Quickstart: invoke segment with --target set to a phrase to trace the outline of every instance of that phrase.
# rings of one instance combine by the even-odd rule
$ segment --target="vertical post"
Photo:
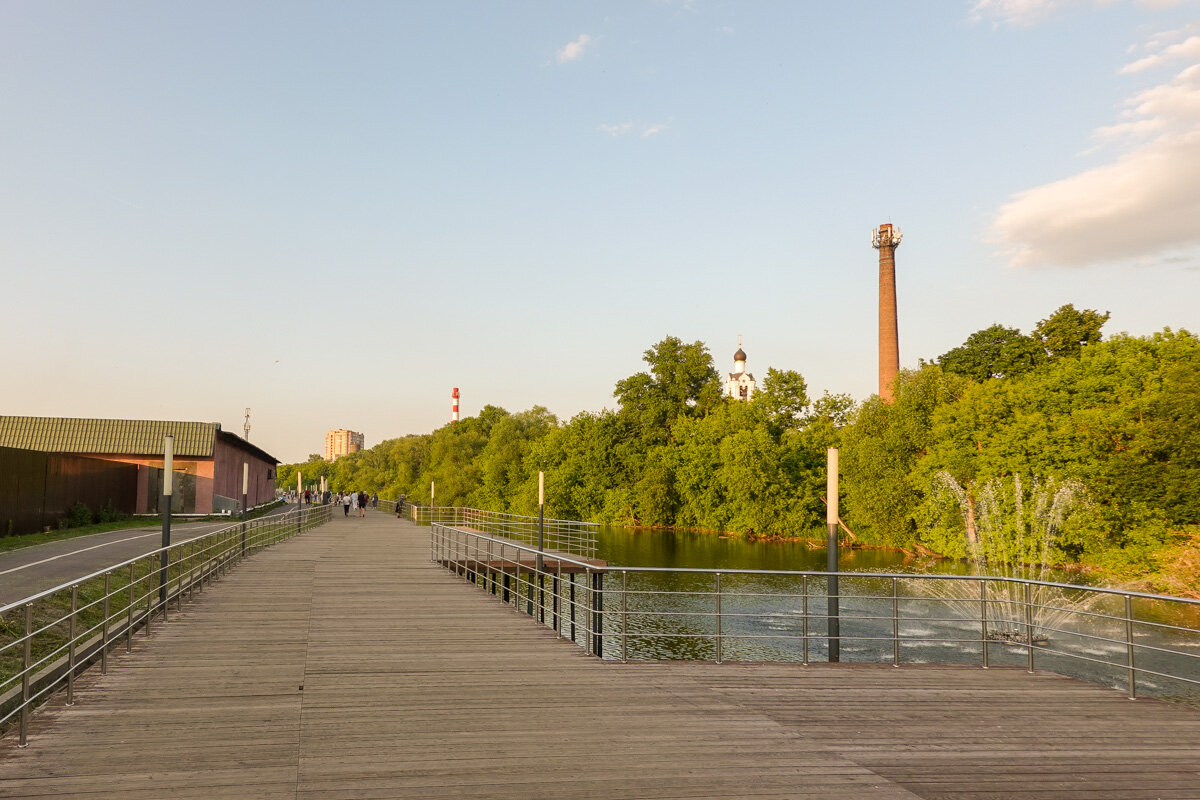
[[[127,653],[132,650],[133,624],[134,593],[135,563],[130,563],[129,572],[127,615],[126,644]]]
[[[721,585],[721,573],[718,571],[715,576],[715,593],[716,615],[716,663],[722,663],[722,613],[721,604],[722,600]]]
[[[982,668],[989,669],[989,649],[988,645],[989,641],[987,614],[987,580],[980,580],[981,635],[982,655]]]
[[[1024,595],[1025,601],[1025,631],[1027,639],[1027,672],[1034,673],[1034,645],[1033,622],[1032,585],[1026,582]]]
[[[627,662],[627,637],[628,633],[627,624],[627,571],[622,569],[622,580],[621,597],[622,601],[621,630],[621,658],[623,663]]]
[[[1132,605],[1132,597],[1126,594],[1124,598],[1127,654],[1128,684],[1128,699],[1136,699],[1136,673]]]
[[[107,674],[107,659],[109,636],[110,608],[111,572],[106,571],[104,575],[104,588],[101,655],[101,674]]]
[[[243,462],[242,508],[241,545],[241,554],[244,558],[246,554],[246,538],[248,514],[248,490],[249,468],[248,462]]]
[[[167,587],[167,572],[169,561],[170,531],[170,520],[172,496],[173,462],[173,436],[167,434],[164,439],[163,491],[162,504],[162,528],[159,581],[159,603],[163,606],[165,614]]]
[[[591,629],[593,637],[593,654],[602,660],[604,656],[603,645],[603,594],[604,572],[597,571],[592,573],[592,622]]]
[[[570,637],[574,643],[576,640],[576,587],[574,575],[576,573],[572,572],[568,574],[570,586],[569,595]]]
[[[537,569],[540,575],[543,568],[544,534],[544,472],[539,470],[538,477],[538,538]]]
[[[66,705],[70,706],[74,704],[74,692],[76,657],[76,620],[78,605],[78,584],[71,586],[71,607],[68,625],[68,664]]]
[[[430,496],[430,500],[431,520],[432,522],[432,510],[435,506],[435,481],[431,480]]]
[[[28,602],[25,606],[24,627],[24,637],[22,653],[22,703],[19,722],[19,747],[24,749],[27,745],[27,733],[30,710],[31,691],[30,674],[32,660],[33,604]]]
[[[899,626],[898,603],[898,579],[893,577],[891,580],[892,598],[892,616],[893,638],[893,666],[898,667],[900,663],[900,649]]]
[[[558,560],[558,568],[557,573],[553,576],[552,581],[553,610],[552,615],[554,625],[556,632],[556,636],[561,639],[562,635],[561,628],[560,607],[559,590],[561,582],[562,560]]]
[[[296,532],[297,534],[301,533],[301,520],[303,508],[302,505],[303,496],[302,485],[302,473],[298,471],[297,474],[297,509]]]
[[[802,618],[803,664],[808,666],[809,660],[809,604],[808,575],[803,575],[802,580]]]
[[[828,661],[832,663],[840,661],[839,585],[837,575],[839,568],[838,516],[838,449],[830,447],[827,451],[827,572],[830,573],[827,579],[827,591],[828,603],[827,614],[828,636]]]

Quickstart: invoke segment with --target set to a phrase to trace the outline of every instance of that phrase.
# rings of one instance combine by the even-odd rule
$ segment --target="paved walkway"
[[[1076,798],[1080,800],[1200,797],[1200,712],[1151,700],[1128,701],[1117,692],[1048,674],[1028,675],[1019,670],[872,666],[602,663],[428,562],[428,530],[375,512],[365,519],[341,519],[249,559],[126,654],[119,650],[108,675],[82,678],[75,707],[53,704],[36,715],[28,749],[16,750],[13,735],[0,742],[0,798],[302,798],[316,800],[387,798]]]

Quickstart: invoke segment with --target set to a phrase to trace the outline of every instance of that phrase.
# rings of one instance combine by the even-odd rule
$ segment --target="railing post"
[[[716,663],[722,663],[722,610],[721,606],[722,600],[721,573],[718,571],[715,576],[716,627]]]
[[[1035,661],[1034,648],[1032,591],[1032,586],[1028,583],[1024,584],[1025,589],[1024,593],[1025,601],[1025,630],[1027,638],[1027,671],[1033,673],[1035,670],[1034,659]]]
[[[560,558],[558,564],[557,571],[552,580],[553,608],[553,620],[557,638],[562,638],[561,627],[560,602],[559,592],[561,583],[562,561]]]
[[[145,633],[148,638],[151,633],[151,621],[153,610],[153,601],[154,593],[148,590],[146,596],[146,616]]]
[[[70,706],[74,704],[74,690],[76,659],[76,621],[78,605],[78,583],[71,586],[71,605],[68,623],[68,664],[66,705]]]
[[[603,645],[603,593],[604,573],[600,571],[593,571],[592,576],[592,590],[591,594],[592,606],[592,620],[591,629],[593,640],[593,654],[602,660],[604,656]]]
[[[627,662],[627,571],[622,569],[622,586],[621,590],[622,606],[622,615],[621,620],[622,652],[621,657],[623,663]]]
[[[24,630],[24,639],[22,653],[22,703],[19,722],[19,747],[24,749],[27,745],[27,737],[31,692],[30,673],[32,662],[33,608],[33,603],[27,603],[25,607]]]
[[[892,615],[893,637],[893,666],[898,667],[900,663],[900,649],[899,626],[898,601],[898,579],[894,577],[891,579],[892,589]]]
[[[1132,605],[1132,597],[1126,594],[1124,598],[1128,679],[1128,699],[1136,699],[1136,673]]]
[[[987,592],[988,582],[980,579],[981,642],[982,650],[982,668],[989,669],[989,642],[987,612]]]
[[[573,643],[576,641],[576,592],[575,573],[571,572],[569,575],[570,591],[569,589],[570,631],[570,637]]]
[[[809,602],[808,579],[808,575],[802,575],[802,630],[803,652],[803,665],[809,665]]]
[[[107,665],[109,638],[110,606],[111,576],[111,571],[106,571],[104,575],[104,588],[103,609],[102,632],[101,663],[101,674],[107,674]]]
[[[131,651],[132,647],[133,627],[134,590],[135,565],[130,563],[128,591],[126,639],[127,651]]]

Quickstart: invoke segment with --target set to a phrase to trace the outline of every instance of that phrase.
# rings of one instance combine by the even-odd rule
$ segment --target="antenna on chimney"
[[[244,432],[246,441],[249,441],[249,437],[251,428],[250,419],[251,410],[248,406],[245,410]]]

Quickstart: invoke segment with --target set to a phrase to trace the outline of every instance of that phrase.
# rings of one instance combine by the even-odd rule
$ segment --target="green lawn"
[[[52,530],[48,532],[8,536],[0,536],[0,552],[6,552],[40,544],[115,530],[132,528],[157,527],[161,525],[161,517],[132,517],[123,520],[65,529]],[[172,525],[196,522],[227,521],[231,525],[241,520],[239,516],[230,516],[214,515],[207,517],[172,518]],[[249,518],[254,519],[273,510],[278,506],[273,506],[250,513]]]

